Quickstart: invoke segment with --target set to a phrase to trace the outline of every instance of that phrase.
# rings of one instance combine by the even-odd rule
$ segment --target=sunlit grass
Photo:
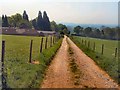
[[[50,47],[48,46],[48,49],[45,50],[45,36],[44,38],[43,47],[43,51],[44,52],[40,53],[40,49],[41,37],[27,36],[17,36],[7,35],[3,35],[2,38],[2,40],[5,40],[5,69],[7,76],[7,83],[9,87],[14,88],[26,88],[33,87],[38,88],[40,85],[40,81],[41,83],[44,76],[44,72],[47,66],[48,62],[50,62],[51,58],[55,55],[55,53],[60,46],[62,40],[58,40],[60,41],[53,45],[53,47]],[[40,64],[34,64],[28,63],[29,59],[30,47],[30,41],[33,40],[32,56],[32,60],[35,60],[40,62]],[[48,41],[48,45],[50,44],[50,41]],[[49,37],[48,38],[49,40]],[[50,54],[47,54],[48,53]]]
[[[115,48],[118,48],[118,41],[110,40],[97,39],[93,38],[83,37],[74,37],[72,38],[71,38],[82,51],[90,57],[103,69],[117,82],[119,83],[120,81],[118,82],[119,78],[118,73],[119,75],[118,62],[118,55],[116,58],[113,53],[114,53]],[[95,41],[96,47],[95,51],[93,51],[93,47],[92,44],[91,45],[89,49],[88,46],[84,46],[86,45],[82,43],[81,40],[86,40],[87,42],[89,41],[91,42],[89,43],[94,43]],[[105,45],[105,49],[103,55],[101,53],[101,44],[104,44]]]

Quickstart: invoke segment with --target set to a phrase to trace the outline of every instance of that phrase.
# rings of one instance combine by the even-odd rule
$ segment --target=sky
[[[25,9],[28,15],[30,20],[36,18],[38,15],[38,11],[42,11],[40,12],[46,11],[50,19],[50,21],[56,21],[58,23],[64,22],[65,23],[71,23],[88,24],[117,24],[118,22],[118,0],[0,0],[0,14],[7,14],[5,15],[9,16],[13,15],[17,13],[23,14],[23,12]]]

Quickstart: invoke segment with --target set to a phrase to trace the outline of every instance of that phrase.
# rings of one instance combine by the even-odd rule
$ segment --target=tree
[[[51,27],[50,23],[49,18],[47,15],[46,11],[44,11],[43,14],[43,26],[45,31],[51,31]]]
[[[5,14],[5,19],[4,17],[5,21],[5,27],[8,27],[9,25],[7,16]]]
[[[63,35],[65,34],[66,35],[70,34],[70,32],[67,28],[67,26],[62,24],[58,24],[58,29],[60,34]]]
[[[93,32],[93,37],[98,38],[102,37],[101,36],[101,31],[100,30],[96,28]]]
[[[67,29],[66,25],[60,24],[58,24],[58,28],[59,32],[61,30]]]
[[[56,23],[57,22],[53,21],[51,23],[51,30],[54,31],[58,32],[58,28]]]
[[[78,35],[79,35],[81,31],[82,34],[82,29],[84,29],[80,26],[76,26],[75,28],[74,26],[74,32]]]
[[[84,32],[85,36],[91,36],[92,30],[92,28],[90,27],[88,27],[84,29]]]
[[[4,22],[5,18],[4,20],[4,15],[2,15],[2,27],[6,26],[5,25],[5,20]]]
[[[37,23],[36,22],[37,26],[36,26],[38,30],[43,30],[44,28],[43,27],[43,23],[42,14],[40,10],[38,14]]]
[[[9,26],[8,19],[6,15],[4,15],[6,16],[2,15],[2,27],[8,27]]]
[[[108,39],[113,39],[115,36],[115,30],[112,29],[114,28],[107,27],[103,29],[105,38]]]
[[[25,10],[24,9],[23,15],[23,19],[27,20],[28,21],[29,21],[28,16]]]
[[[10,26],[15,27],[19,27],[19,24],[22,19],[22,15],[18,13],[14,15],[13,15],[10,17],[8,17],[8,21],[10,25]]]
[[[36,19],[33,19],[32,22],[32,26],[35,28],[33,29],[37,29],[37,23]]]
[[[24,20],[24,19],[20,21],[19,26],[20,29],[28,29],[32,28],[32,24],[26,20]]]

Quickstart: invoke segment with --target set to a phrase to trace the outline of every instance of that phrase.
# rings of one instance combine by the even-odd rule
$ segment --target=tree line
[[[103,39],[110,39],[115,40],[119,39],[120,41],[120,27],[116,27],[112,28],[103,26],[102,25],[100,29],[96,28],[88,27],[84,28],[78,25],[79,26],[74,27],[74,30],[73,30],[76,36],[77,35],[78,35],[86,37],[100,38]]]
[[[35,18],[37,19],[29,20],[29,17],[27,13],[26,12],[25,10],[23,13],[23,15],[22,15],[18,13],[9,17],[5,16],[7,15],[2,15],[2,27],[14,27],[23,28],[27,29],[34,28],[38,30],[51,31],[50,23],[49,18],[47,15],[46,11],[44,11],[43,16],[42,18],[42,13],[39,11],[38,17]]]
[[[18,13],[14,14],[16,15],[9,16],[5,15],[2,15],[2,27],[13,27],[23,29],[32,29],[44,31],[55,31],[60,33],[61,34],[70,34],[70,32],[67,27],[67,26],[62,24],[58,24],[54,21],[52,21],[50,22],[49,18],[46,11],[44,11],[42,15],[41,11],[38,12],[38,16],[35,18],[31,20],[29,20],[29,17],[26,11],[24,10],[23,14],[22,15]]]

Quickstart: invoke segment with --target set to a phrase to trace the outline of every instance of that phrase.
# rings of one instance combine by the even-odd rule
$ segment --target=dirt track
[[[72,84],[70,78],[71,77],[70,74],[68,66],[68,52],[67,54],[68,46],[66,40],[66,36],[63,40],[62,44],[59,50],[53,60],[50,66],[49,67],[49,68],[46,74],[45,80],[43,81],[42,88],[69,88],[67,87],[72,88]]]
[[[45,79],[41,87],[44,88],[117,88],[118,86],[108,75],[105,71],[101,70],[95,63],[95,62],[82,52],[72,41],[68,38],[66,42],[66,37],[64,37],[62,44],[56,55],[48,69],[46,74]],[[73,83],[73,79],[70,77],[72,77],[69,65],[69,59],[68,50],[69,46],[72,50],[74,54],[73,53],[73,58],[74,58],[77,65],[80,70],[81,74],[80,73],[81,77],[79,79],[79,85],[75,86]],[[69,45],[67,44],[69,43]],[[67,42],[68,40],[68,43]]]

